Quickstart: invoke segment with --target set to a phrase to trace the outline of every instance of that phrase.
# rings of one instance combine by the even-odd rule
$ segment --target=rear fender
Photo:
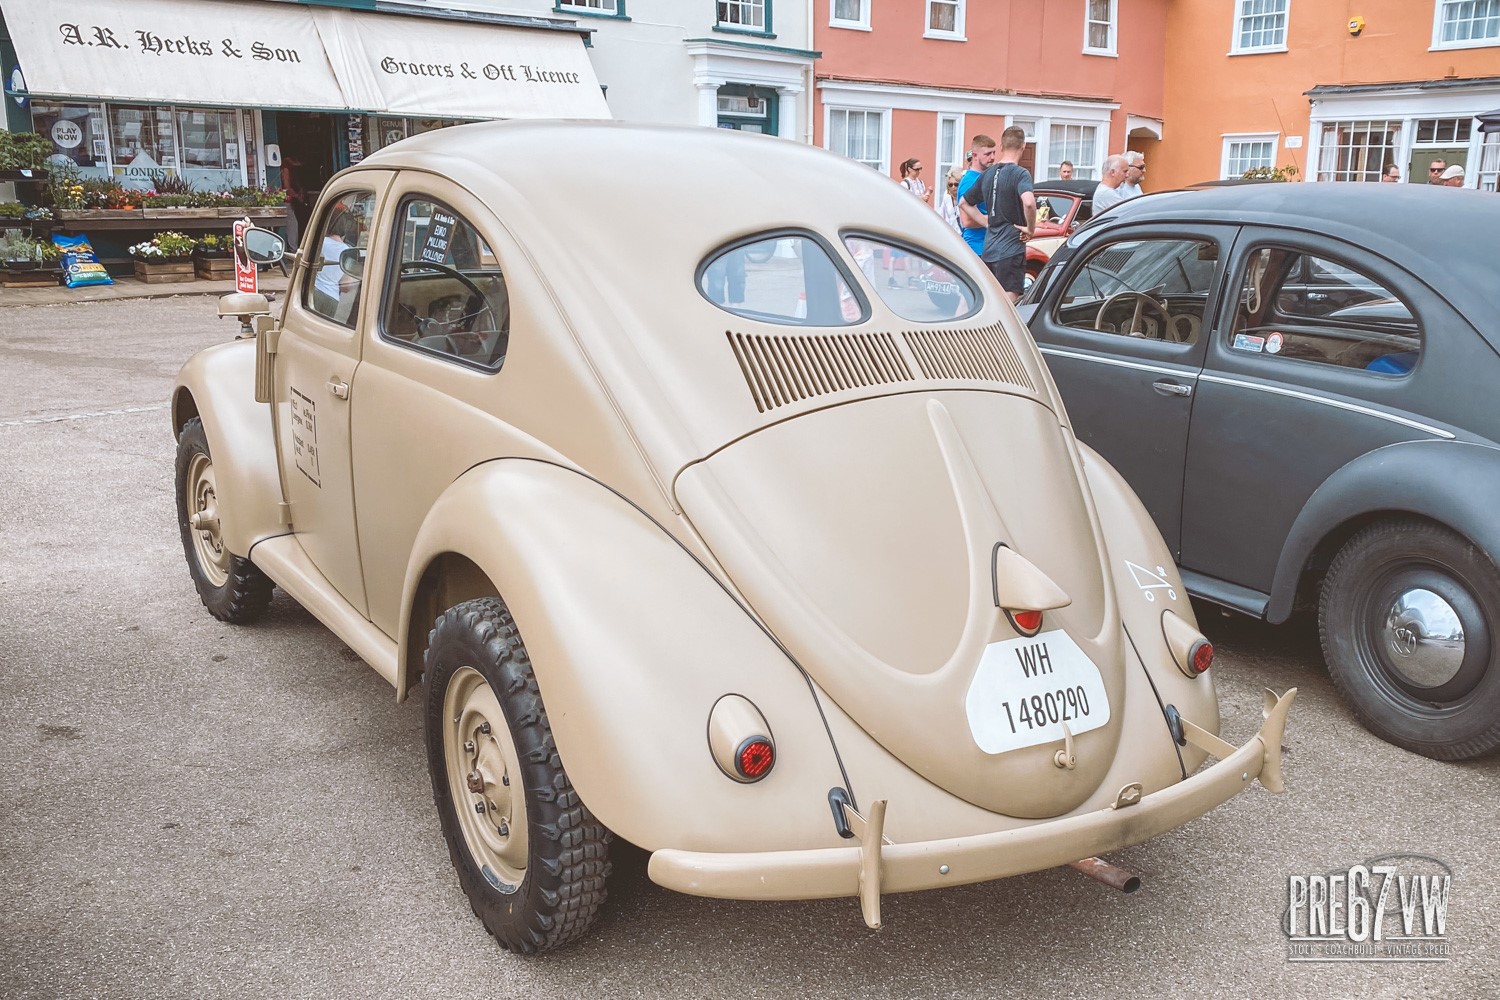
[[[809,685],[798,669],[706,569],[663,529],[627,500],[575,470],[536,460],[510,459],[481,464],[460,477],[435,503],[416,538],[404,588],[397,689],[404,692],[420,670],[433,600],[423,590],[478,596],[488,585],[506,601],[526,645],[561,757],[582,800],[607,827],[642,847],[717,850],[839,844],[826,802],[829,788],[842,784],[840,769]],[[742,785],[718,770],[708,747],[709,711],[728,693],[742,694],[758,707],[771,728],[779,761],[767,778]],[[444,584],[441,567],[459,567],[467,582]]]
[[[254,402],[255,341],[246,339],[213,346],[197,353],[181,369],[173,395],[172,414],[174,438],[191,417],[200,416],[212,455],[223,542],[231,553],[244,557],[258,541],[288,532],[280,517],[281,489],[270,405]]]
[[[1190,678],[1177,667],[1163,632],[1162,615],[1172,611],[1195,629],[1199,628],[1185,588],[1170,553],[1147,510],[1119,473],[1095,451],[1079,442],[1084,471],[1098,511],[1123,624],[1162,705],[1172,705],[1199,726],[1217,735],[1220,720],[1212,673]],[[1181,749],[1184,766],[1190,775],[1207,755],[1190,745]],[[1163,719],[1162,738],[1170,738]]]

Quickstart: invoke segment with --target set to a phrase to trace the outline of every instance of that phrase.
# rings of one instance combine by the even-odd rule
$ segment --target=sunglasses
[[[1439,173],[1445,168],[1437,166],[1429,166],[1429,173]]]

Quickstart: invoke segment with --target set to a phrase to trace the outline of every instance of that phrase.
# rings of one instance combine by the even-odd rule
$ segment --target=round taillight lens
[[[741,776],[752,781],[761,779],[769,773],[775,762],[775,751],[772,743],[767,737],[757,736],[745,740],[737,750],[735,758],[736,769]]]
[[[1009,617],[1016,630],[1025,636],[1034,636],[1040,631],[1043,621],[1043,612],[1039,610],[1027,610],[1017,611],[1013,610],[1008,612]]]
[[[1198,674],[1205,672],[1213,665],[1214,651],[1212,644],[1205,640],[1199,640],[1192,648],[1189,655],[1189,660],[1192,670]]]

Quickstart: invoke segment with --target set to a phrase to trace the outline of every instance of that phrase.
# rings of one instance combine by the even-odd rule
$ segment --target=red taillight
[[[1039,610],[1011,610],[1006,613],[1015,629],[1023,635],[1028,637],[1036,635],[1040,631],[1043,621],[1043,612]]]
[[[769,773],[775,762],[775,750],[770,740],[765,737],[752,737],[741,744],[736,753],[736,768],[740,775],[749,780],[759,780]]]
[[[1207,671],[1213,665],[1214,651],[1212,644],[1205,640],[1200,640],[1193,645],[1189,655],[1189,662],[1192,669],[1197,675]]]

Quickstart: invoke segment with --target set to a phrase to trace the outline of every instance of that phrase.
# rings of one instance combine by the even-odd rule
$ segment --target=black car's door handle
[[[1164,395],[1172,395],[1184,397],[1192,396],[1193,390],[1191,385],[1162,380],[1151,383],[1153,388],[1158,393]]]

